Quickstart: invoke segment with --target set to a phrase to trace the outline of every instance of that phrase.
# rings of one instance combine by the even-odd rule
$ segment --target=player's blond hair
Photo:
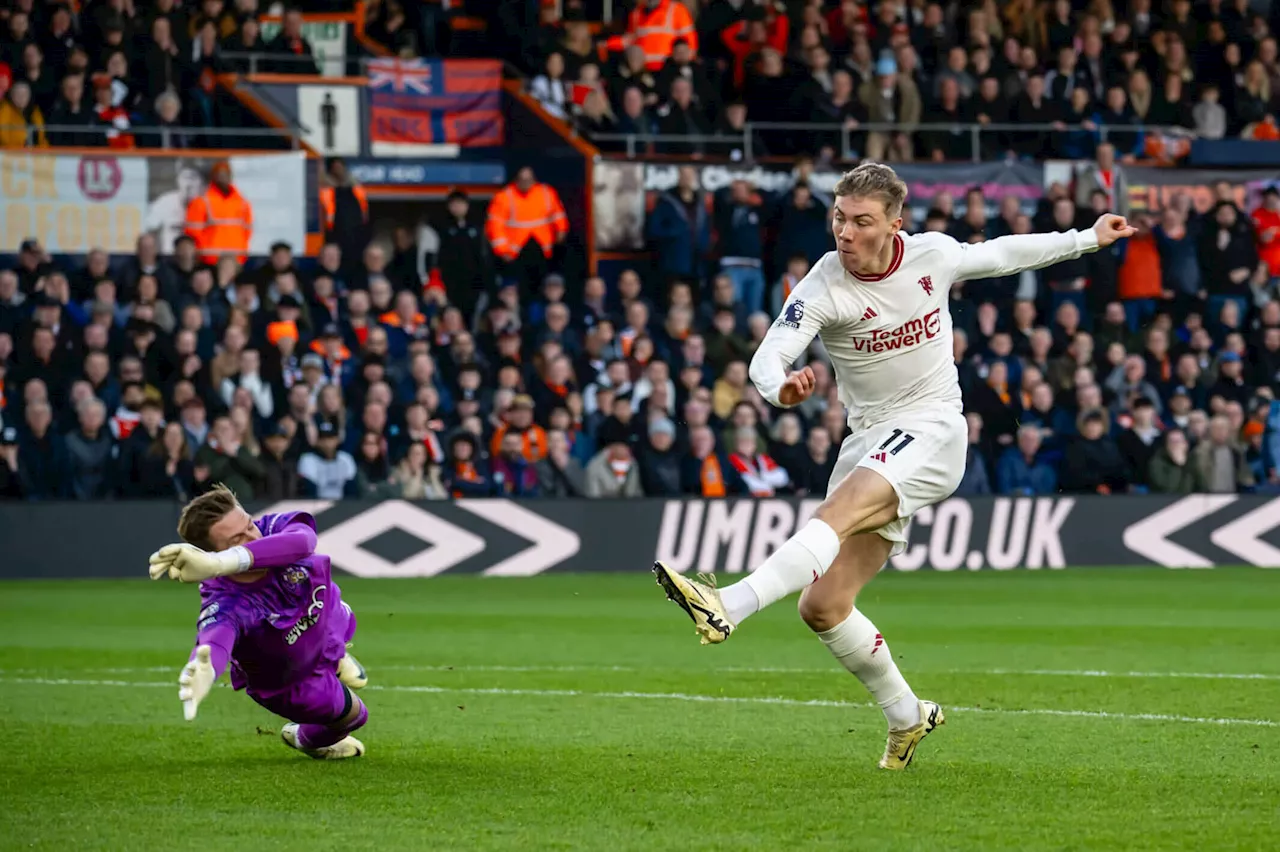
[[[866,198],[873,197],[878,198],[883,202],[887,216],[892,221],[901,215],[908,191],[907,186],[890,166],[874,162],[864,162],[841,176],[834,189],[834,195],[838,198],[843,197]]]
[[[185,506],[180,516],[177,529],[179,535],[183,540],[204,550],[213,549],[209,537],[210,529],[231,512],[240,507],[237,497],[226,485],[218,483],[208,492],[193,499]]]

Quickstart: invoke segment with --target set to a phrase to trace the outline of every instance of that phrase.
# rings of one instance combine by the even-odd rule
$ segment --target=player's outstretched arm
[[[807,367],[795,372],[788,372],[812,342],[821,329],[825,320],[825,297],[821,290],[821,282],[812,280],[815,273],[811,271],[792,294],[754,354],[749,369],[750,378],[762,397],[772,405],[781,408],[792,407],[807,399],[814,389],[815,380],[811,369]]]
[[[1039,269],[1098,250],[1133,235],[1136,231],[1125,218],[1114,214],[1103,214],[1091,229],[1083,231],[1073,229],[1064,233],[1044,233],[1006,236],[977,244],[960,244],[961,256],[955,277],[957,281],[1008,276],[1027,270]]]
[[[317,545],[317,536],[310,516],[299,515],[285,529],[248,543],[217,552],[207,552],[187,543],[177,543],[165,546],[151,555],[149,572],[152,579],[167,577],[184,582],[200,582],[215,577],[232,575],[253,569],[269,569],[292,565],[313,554]]]
[[[184,718],[188,721],[194,720],[199,706],[228,665],[238,634],[237,623],[232,614],[219,612],[219,604],[215,602],[202,611],[195,646],[179,677],[179,699],[183,706]]]

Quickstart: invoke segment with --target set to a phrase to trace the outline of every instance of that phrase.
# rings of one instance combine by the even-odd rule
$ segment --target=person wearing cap
[[[1240,354],[1231,350],[1225,350],[1218,357],[1218,380],[1208,389],[1208,397],[1211,399],[1216,396],[1228,401],[1234,401],[1246,406],[1253,392],[1249,384],[1245,381],[1243,361]]]
[[[608,417],[602,424],[597,434],[600,449],[587,465],[585,472],[585,491],[588,499],[625,497],[630,498],[645,496],[641,484],[639,466],[631,449],[629,427],[616,417]],[[625,402],[625,407],[629,409],[629,401],[619,397],[614,403]]]
[[[490,454],[496,458],[502,450],[504,440],[508,434],[519,437],[521,455],[532,465],[547,455],[547,436],[545,430],[533,421],[535,405],[532,397],[525,394],[518,394],[513,399],[510,408],[503,414],[503,421],[494,432],[490,446]]]
[[[357,466],[351,454],[340,448],[340,436],[336,425],[327,420],[321,420],[316,427],[316,444],[312,450],[303,454],[298,461],[298,474],[300,478],[300,489],[306,497],[335,500],[356,496]]]
[[[647,445],[640,451],[640,481],[644,495],[652,497],[679,497],[683,493],[681,465],[681,455],[676,446],[677,431],[674,422],[666,417],[659,417],[649,423],[647,431]]]
[[[914,81],[903,75],[899,75],[896,61],[890,53],[884,53],[874,66],[875,78],[862,83],[858,91],[859,99],[867,110],[868,122],[872,124],[891,124],[901,128],[891,133],[880,131],[868,133],[866,158],[873,161],[910,162],[913,158],[911,132],[921,119],[922,109],[921,95]]]
[[[252,206],[232,183],[231,167],[229,161],[221,160],[213,166],[208,189],[189,203],[186,213],[185,233],[193,238],[201,262],[214,266],[223,255],[233,256],[241,266],[247,260],[253,229]]]
[[[451,304],[456,305],[469,323],[474,315],[482,295],[491,292],[494,281],[494,274],[492,254],[481,227],[474,222],[470,214],[470,199],[465,192],[454,188],[449,194],[446,201],[447,217],[437,230],[441,238],[437,273]]]

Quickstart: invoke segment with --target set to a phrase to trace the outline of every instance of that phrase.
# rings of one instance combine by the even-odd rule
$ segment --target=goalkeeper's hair
[[[889,220],[900,217],[907,195],[908,187],[890,166],[874,162],[864,162],[841,176],[834,188],[835,197],[877,198],[883,202]]]
[[[179,519],[177,531],[183,540],[204,550],[213,549],[209,538],[210,529],[228,514],[240,506],[236,495],[224,484],[218,483],[210,491],[191,500],[184,508]]]

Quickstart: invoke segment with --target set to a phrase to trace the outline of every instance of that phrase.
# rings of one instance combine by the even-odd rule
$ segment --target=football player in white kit
[[[795,407],[814,391],[811,368],[788,372],[817,335],[829,354],[852,434],[842,443],[825,499],[806,524],[744,580],[722,589],[686,578],[659,562],[653,567],[660,587],[691,616],[703,644],[722,643],[750,615],[799,590],[799,614],[842,665],[863,683],[886,714],[889,731],[880,769],[899,770],[907,768],[921,739],[945,721],[938,704],[918,699],[902,676],[881,633],[854,605],[858,594],[892,556],[905,549],[907,525],[915,511],[949,497],[966,470],[967,433],[953,353],[949,293],[952,282],[1012,275],[1081,256],[1136,233],[1123,217],[1104,213],[1090,231],[1007,236],[976,244],[963,244],[942,233],[903,234],[901,214],[908,189],[889,166],[866,162],[844,175],[836,186],[833,228],[837,250],[826,254],[794,289],[750,364],[750,378],[764,398],[779,408]]]

